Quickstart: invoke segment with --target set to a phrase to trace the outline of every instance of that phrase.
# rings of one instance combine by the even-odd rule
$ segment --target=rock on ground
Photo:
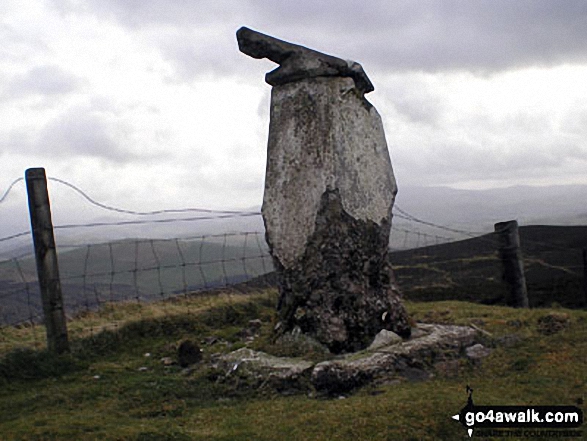
[[[214,367],[225,380],[237,375],[253,387],[270,386],[278,390],[305,390],[312,389],[321,394],[334,395],[345,393],[371,382],[385,383],[401,377],[413,381],[424,380],[431,377],[440,363],[458,359],[464,355],[465,350],[474,344],[477,331],[470,327],[443,325],[419,324],[417,329],[419,336],[399,343],[394,340],[388,345],[372,350],[365,350],[355,353],[338,356],[331,360],[316,363],[300,358],[277,357],[245,348],[220,356],[215,362]]]

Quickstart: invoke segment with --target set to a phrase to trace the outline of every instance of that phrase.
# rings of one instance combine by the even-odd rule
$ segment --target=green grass
[[[554,310],[540,309],[524,310],[451,301],[447,302],[406,303],[415,320],[460,324],[473,324],[489,333],[485,343],[493,347],[493,353],[478,368],[463,362],[456,376],[439,375],[427,382],[402,382],[375,387],[366,387],[343,399],[311,398],[305,395],[282,396],[270,391],[251,391],[233,384],[212,381],[211,371],[203,367],[187,375],[178,366],[164,367],[159,358],[174,355],[177,343],[187,337],[199,342],[214,335],[221,341],[203,347],[206,361],[216,352],[231,350],[243,345],[240,332],[250,319],[261,318],[264,324],[261,334],[268,336],[273,324],[274,291],[249,296],[225,294],[140,306],[133,304],[116,305],[116,313],[120,322],[114,330],[104,328],[113,313],[97,312],[71,321],[73,353],[63,357],[54,357],[38,349],[17,349],[21,342],[33,342],[32,328],[0,329],[2,357],[0,361],[0,439],[5,440],[293,440],[451,440],[468,439],[462,426],[450,419],[466,402],[465,385],[473,386],[475,403],[485,405],[579,405],[585,413],[587,345],[587,311],[555,309],[570,316],[570,327],[549,337],[539,333],[538,319]],[[517,334],[520,340],[509,347],[495,343],[507,334]],[[37,327],[41,340],[45,331]]]

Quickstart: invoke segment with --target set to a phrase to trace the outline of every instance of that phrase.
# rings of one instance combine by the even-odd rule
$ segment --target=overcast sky
[[[512,185],[587,184],[587,2],[580,0],[313,1],[197,0],[1,0],[0,9],[0,194],[29,167],[43,166],[49,175],[74,183],[105,204],[137,210],[189,207],[242,208],[261,205],[265,167],[270,85],[264,84],[264,74],[275,67],[270,61],[251,59],[238,51],[235,33],[242,24],[289,41],[360,62],[376,87],[367,97],[381,113],[400,192],[402,185],[445,185],[461,188],[487,188]],[[4,203],[4,208],[20,203],[24,190],[22,183]],[[71,191],[54,183],[49,187],[54,193]]]

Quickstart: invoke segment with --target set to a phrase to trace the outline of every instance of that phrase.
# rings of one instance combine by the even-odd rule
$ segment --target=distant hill
[[[92,246],[89,253],[87,247],[63,250],[59,255],[63,290],[67,310],[70,315],[80,310],[91,309],[102,303],[129,300],[150,301],[189,292],[229,285],[275,285],[275,277],[270,273],[272,266],[264,241],[249,236],[247,245],[240,236],[228,236],[226,242],[221,238],[180,242],[181,256],[174,241],[129,240]],[[488,304],[503,304],[506,295],[501,278],[501,263],[497,256],[495,238],[491,233],[478,237],[437,245],[433,243],[415,249],[392,252],[391,259],[399,286],[407,299],[418,301],[463,300]],[[584,292],[582,249],[587,249],[587,226],[526,226],[520,228],[530,305],[536,307],[557,303],[564,307],[577,308],[586,305]],[[33,256],[20,261],[23,275],[28,284],[23,284],[21,275],[12,262],[0,264],[0,323],[14,323],[40,313],[40,302]]]
[[[408,250],[391,252],[390,257],[398,285],[406,299],[416,301],[460,300],[486,304],[505,304],[506,289],[502,280],[502,264],[498,257],[496,238],[492,233],[477,237],[443,244],[426,246]],[[587,248],[587,226],[528,226],[519,228],[530,307],[548,307],[555,303],[570,308],[579,308],[587,306],[587,300],[584,289],[582,250]],[[248,283],[253,286],[259,286],[277,283],[274,274],[269,274]]]
[[[71,315],[80,310],[91,309],[100,304],[125,300],[151,301],[191,292],[240,283],[272,270],[272,265],[263,239],[258,240],[254,235],[229,235],[185,241],[165,240],[129,240],[105,243],[88,247],[66,248],[59,250],[59,263],[63,294],[67,313]],[[6,262],[0,265],[0,323],[14,323],[27,319],[31,314],[38,315],[41,310],[34,258],[30,256],[19,260],[22,276],[13,262]],[[27,284],[23,283],[23,276]]]
[[[542,187],[522,186],[483,190],[462,190],[445,187],[426,187],[404,186],[400,184],[396,201],[399,207],[415,216],[441,225],[473,231],[492,231],[494,223],[515,219],[522,225],[587,225],[587,207],[584,202],[587,195],[587,185],[546,186]],[[402,223],[400,218],[397,222]]]
[[[485,190],[461,190],[445,187],[427,187],[405,186],[399,181],[399,190],[396,201],[398,207],[421,219],[451,228],[475,232],[491,232],[495,222],[517,219],[521,225],[587,225],[587,208],[585,201],[587,186],[576,185],[536,187],[522,186]],[[89,228],[68,228],[55,230],[58,245],[107,242],[137,237],[139,231],[143,238],[169,238],[242,231],[263,231],[263,221],[260,215],[209,219],[219,214],[198,214],[206,219],[192,220],[199,215],[194,213],[149,216],[113,215],[95,207],[86,207],[87,202],[80,200],[85,210],[66,210],[66,205],[54,206],[53,221],[55,225],[129,221],[156,221],[168,218],[185,219],[177,222],[156,222],[144,224],[101,226]],[[400,231],[392,237],[392,248],[403,248],[404,242],[407,246],[414,247],[437,242],[436,235],[441,243],[446,235],[450,239],[462,239],[466,236],[451,233],[421,224],[415,224],[402,218],[399,211],[395,209],[394,228],[416,230],[431,236],[418,242],[417,236],[411,235],[406,239]],[[26,202],[15,206],[0,206],[0,237],[30,230]],[[0,259],[8,258],[30,252],[32,248],[30,235],[13,240],[0,242]],[[260,206],[253,206],[245,211],[260,212]]]
[[[250,234],[248,244],[240,235],[180,241],[181,254],[175,240],[131,239],[108,242],[88,248],[82,245],[84,236],[76,236],[74,240],[57,236],[62,282],[67,309],[70,314],[81,309],[92,308],[101,302],[135,299],[148,300],[245,281],[271,271],[272,266],[262,234],[257,237]],[[398,206],[417,217],[441,225],[473,232],[491,232],[495,222],[517,218],[522,226],[521,233],[531,306],[543,306],[555,302],[568,307],[578,307],[584,304],[581,250],[587,248],[587,226],[572,226],[573,222],[587,222],[582,214],[586,209],[577,202],[587,187],[568,186],[540,189],[523,187],[481,191],[466,191],[443,188],[400,190]],[[497,259],[492,235],[456,240],[467,236],[395,216],[391,238],[392,260],[399,283],[407,298],[418,300],[458,299],[487,303],[502,303],[504,298],[500,263]],[[0,323],[14,323],[39,314],[40,306],[34,259],[30,256],[21,260],[22,276],[11,260],[0,264]],[[525,226],[523,222],[541,214],[551,219],[562,216],[569,226]],[[24,237],[22,244],[5,253],[4,258],[32,251],[29,237]],[[259,230],[260,216],[242,219],[245,226]],[[224,227],[238,232],[238,218],[224,220]],[[198,222],[197,234],[207,234],[208,227]],[[215,233],[224,229],[210,220],[209,226]],[[147,231],[141,226],[141,235]],[[175,234],[186,233],[178,229]],[[28,284],[22,282],[23,275]]]
[[[392,253],[391,257],[398,283],[406,298],[417,301],[462,300],[490,304],[504,304],[506,291],[502,279],[502,266],[496,252],[497,244],[493,233],[483,236],[455,242]],[[584,290],[582,249],[587,249],[587,226],[528,226],[520,228],[520,235],[530,307],[550,306],[554,303],[571,308],[587,306],[587,301]]]

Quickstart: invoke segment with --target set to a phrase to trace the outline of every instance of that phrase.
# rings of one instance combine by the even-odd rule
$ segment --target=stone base
[[[470,327],[419,323],[414,329],[410,339],[371,349],[336,357],[330,360],[317,363],[299,358],[280,358],[246,348],[221,356],[214,362],[214,366],[226,380],[233,377],[242,379],[248,385],[255,388],[270,387],[281,392],[296,390],[303,391],[315,391],[321,394],[332,395],[346,393],[371,382],[384,383],[401,378],[412,380],[424,380],[433,376],[436,366],[465,356],[465,349],[475,344],[476,330]]]

